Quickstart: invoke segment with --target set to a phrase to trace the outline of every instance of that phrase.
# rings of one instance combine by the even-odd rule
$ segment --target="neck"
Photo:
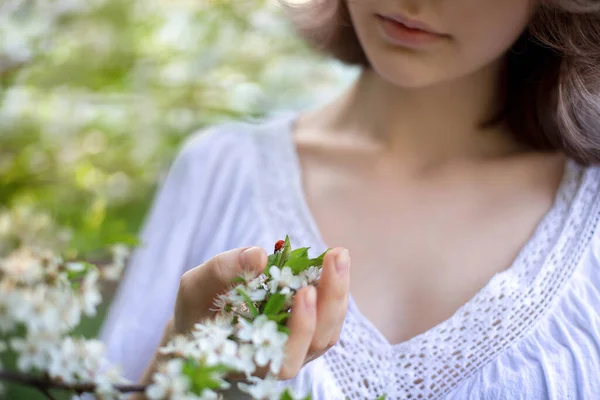
[[[380,151],[396,158],[400,156],[406,161],[410,158],[419,163],[438,163],[451,158],[491,156],[516,150],[516,145],[503,123],[493,127],[483,127],[483,123],[495,115],[501,106],[502,93],[501,88],[502,64],[498,62],[464,78],[438,85],[424,88],[402,88],[389,83],[371,70],[365,69],[353,85],[337,100],[329,105],[322,115],[328,131],[360,138],[375,143]]]

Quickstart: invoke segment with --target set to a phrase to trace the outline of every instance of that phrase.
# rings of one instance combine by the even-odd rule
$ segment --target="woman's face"
[[[513,44],[528,25],[538,0],[342,0],[347,2],[352,21],[361,44],[374,70],[385,79],[401,87],[423,87],[463,77],[479,70],[500,59]],[[389,19],[405,22],[400,24]],[[406,29],[411,26],[420,30]]]

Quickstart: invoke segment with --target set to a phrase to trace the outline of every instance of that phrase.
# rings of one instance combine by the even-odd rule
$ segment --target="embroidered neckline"
[[[345,396],[350,399],[375,398],[385,392],[389,398],[414,399],[418,398],[429,399],[438,398],[449,391],[528,332],[558,298],[558,293],[572,273],[593,229],[591,214],[600,210],[592,210],[600,182],[598,170],[585,168],[572,160],[568,160],[554,203],[509,268],[494,275],[486,285],[449,318],[423,333],[398,344],[390,344],[380,332],[360,311],[351,296],[348,313],[339,343],[324,356]],[[269,176],[261,180],[261,195],[275,228],[274,237],[289,232],[292,242],[314,245],[312,250],[321,251],[327,248],[308,206],[302,183],[302,173],[296,147],[292,137],[293,126],[297,113],[293,112],[273,118],[257,130],[266,134],[261,138],[271,143],[258,143],[259,158],[268,165]],[[272,151],[275,144],[279,149]]]

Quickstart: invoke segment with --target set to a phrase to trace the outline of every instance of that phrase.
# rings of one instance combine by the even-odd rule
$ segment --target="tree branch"
[[[48,389],[57,389],[73,391],[77,393],[94,392],[96,385],[92,383],[78,384],[71,385],[55,381],[42,377],[37,377],[10,371],[4,371],[0,370],[0,381],[8,381],[34,387],[43,392],[52,400],[52,396],[48,391]],[[146,385],[114,385],[115,389],[121,393],[138,392],[142,392],[146,390]]]

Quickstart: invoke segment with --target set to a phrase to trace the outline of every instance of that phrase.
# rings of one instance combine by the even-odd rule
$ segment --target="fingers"
[[[265,250],[259,247],[233,249],[219,254],[205,263],[186,272],[181,279],[175,307],[175,320],[179,324],[174,328],[179,332],[184,332],[192,326],[184,326],[188,320],[190,325],[211,315],[211,310],[215,296],[226,290],[233,280],[245,271],[251,271],[258,275],[264,270],[267,262],[267,256]]]
[[[303,365],[316,327],[316,301],[317,293],[314,287],[310,286],[302,289],[295,296],[291,314],[287,326],[290,331],[286,348],[286,357],[279,375],[280,379],[289,379],[295,376]]]
[[[348,306],[348,298],[350,283],[349,273],[350,259],[348,251],[343,248],[336,248],[326,254],[323,264],[323,268],[317,292],[317,326],[310,346],[309,353],[319,355],[335,344],[339,337]]]

